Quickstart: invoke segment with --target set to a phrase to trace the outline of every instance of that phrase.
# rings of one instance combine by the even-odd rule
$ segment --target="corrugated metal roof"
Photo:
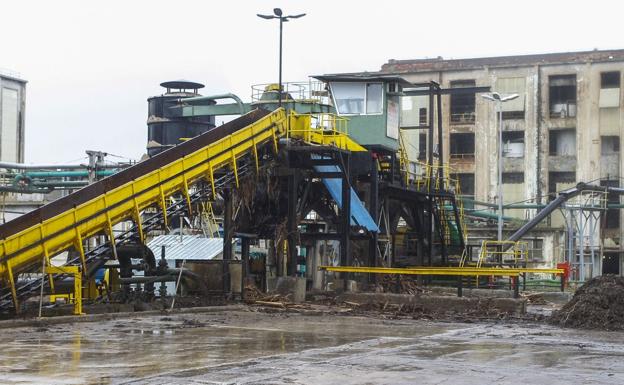
[[[181,239],[180,235],[158,235],[146,244],[152,251],[158,261],[161,257],[162,246],[165,246],[165,258],[168,260],[180,260],[184,259],[191,260],[212,260],[219,256],[223,251],[223,238],[208,238],[197,235],[184,235]]]

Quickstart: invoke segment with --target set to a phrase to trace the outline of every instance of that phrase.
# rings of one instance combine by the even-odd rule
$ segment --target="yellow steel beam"
[[[508,269],[492,269],[488,268],[476,269],[460,269],[438,268],[434,267],[428,268],[394,268],[372,267],[352,267],[330,266],[320,266],[319,269],[328,271],[337,272],[365,273],[382,274],[418,275],[431,275],[454,276],[476,276],[480,275],[487,276],[517,276],[521,273]]]
[[[335,266],[319,266],[320,270],[339,272],[365,273],[384,274],[428,275],[443,275],[466,276],[486,276],[490,275],[501,276],[517,276],[524,273],[534,273],[555,274],[560,275],[564,273],[563,269],[515,268],[477,268],[465,267],[461,268],[453,267],[421,267],[399,268],[369,267]]]

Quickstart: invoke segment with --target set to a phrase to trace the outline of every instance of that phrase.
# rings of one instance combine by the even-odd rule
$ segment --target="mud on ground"
[[[337,315],[314,309],[324,305],[304,304],[317,313],[285,311],[270,314],[255,306],[217,312],[192,314],[130,315],[126,318],[107,321],[17,328],[0,335],[0,363],[0,383],[48,384],[169,384],[209,383],[248,384],[387,384],[494,383],[498,384],[543,383],[554,385],[574,383],[624,384],[624,334],[562,329],[541,323],[498,321],[466,323],[430,321],[410,318],[387,319],[382,311],[375,316],[349,315],[339,310],[344,306],[331,306]]]
[[[612,275],[605,275],[593,278],[577,289],[572,299],[559,310],[554,312],[548,321],[559,326],[578,328],[606,330],[624,330],[624,277]]]

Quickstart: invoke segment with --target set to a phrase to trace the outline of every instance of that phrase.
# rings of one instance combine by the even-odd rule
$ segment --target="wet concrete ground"
[[[624,333],[565,330],[538,324],[498,323],[449,323],[407,319],[399,320],[331,315],[307,316],[296,314],[271,314],[243,311],[217,313],[140,317],[95,323],[53,325],[43,328],[4,329],[0,337],[0,383],[86,384],[216,384],[226,383],[263,384],[439,384],[443,383],[464,384],[490,383],[503,384],[529,383],[534,384],[624,384]]]

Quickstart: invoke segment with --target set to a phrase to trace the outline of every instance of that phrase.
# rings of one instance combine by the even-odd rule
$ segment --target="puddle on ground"
[[[258,313],[230,312],[219,315],[175,315],[164,318],[154,317],[32,328],[6,329],[0,337],[0,383],[85,384],[115,383],[164,384],[199,382],[278,383],[339,383],[343,385],[363,383],[412,383],[416,377],[419,383],[441,383],[448,377],[458,384],[481,382],[494,379],[500,384],[517,382],[562,384],[590,379],[597,383],[624,384],[624,333],[610,333],[564,330],[542,325],[478,324],[467,325],[424,321],[396,321],[338,316],[277,316]]]

